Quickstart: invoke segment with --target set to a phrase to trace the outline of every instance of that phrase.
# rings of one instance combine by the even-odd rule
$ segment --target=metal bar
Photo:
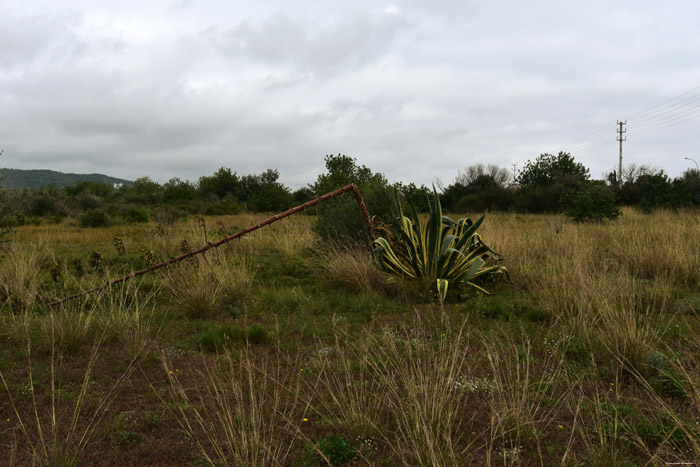
[[[374,230],[373,224],[359,189],[356,185],[350,184],[323,195],[313,200],[307,202],[259,222],[259,223],[225,237],[213,243],[209,243],[202,247],[184,254],[131,273],[127,275],[110,281],[97,287],[69,296],[57,301],[49,303],[48,306],[55,306],[85,295],[98,291],[143,275],[152,271],[160,269],[218,247],[233,240],[260,228],[266,226],[286,217],[304,210],[322,202],[350,191],[353,191],[362,215],[367,225],[370,236],[373,236]]]

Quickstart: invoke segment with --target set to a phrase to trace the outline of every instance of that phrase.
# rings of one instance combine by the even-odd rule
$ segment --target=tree
[[[564,206],[562,202],[563,198],[576,191],[580,185],[589,179],[589,170],[580,163],[575,162],[574,158],[569,153],[559,152],[556,156],[546,153],[539,156],[534,162],[528,161],[516,180],[519,187],[515,195],[514,205],[517,210],[528,212],[561,212]]]
[[[309,187],[302,187],[292,193],[293,200],[295,205],[300,205],[307,202],[312,200],[316,197],[313,190]]]
[[[528,160],[524,168],[518,176],[516,180],[520,186],[550,186],[556,184],[575,184],[581,181],[588,180],[589,176],[589,170],[580,163],[575,162],[574,158],[569,153],[559,152],[556,156],[548,153],[542,154],[533,162]]]
[[[688,169],[681,177],[674,180],[673,183],[674,197],[679,205],[686,206],[696,206],[700,205],[700,172],[696,169]]]
[[[623,168],[621,184],[614,185],[618,203],[626,205],[634,205],[639,207],[646,212],[656,207],[664,206],[669,207],[679,205],[679,200],[676,199],[675,189],[667,175],[665,175],[663,170],[645,165],[639,166],[632,164]]]
[[[237,199],[243,202],[247,201],[252,198],[259,189],[262,183],[261,175],[253,174],[249,174],[241,177],[238,185],[236,189],[235,195]]]
[[[239,180],[236,173],[231,171],[229,168],[221,167],[218,171],[211,176],[201,176],[198,182],[198,190],[203,195],[216,195],[219,199],[223,199],[230,195],[235,195],[238,189],[239,184]]]
[[[162,186],[148,177],[143,177],[135,180],[127,195],[130,201],[150,205],[154,205],[159,201],[162,193]]]
[[[459,173],[454,183],[445,189],[442,197],[445,209],[455,212],[481,212],[489,210],[504,210],[509,209],[512,202],[512,189],[509,185],[511,180],[510,173],[505,169],[492,164],[485,166],[481,164],[477,164],[468,167]]]
[[[392,220],[393,191],[382,173],[374,173],[364,165],[358,165],[355,158],[339,154],[325,156],[326,173],[319,175],[312,187],[315,195],[319,196],[352,183],[356,184],[360,190],[370,213],[386,221]],[[361,242],[367,238],[364,220],[358,210],[355,200],[350,197],[338,197],[318,205],[319,214],[314,229],[321,236],[327,239]]]
[[[478,164],[472,165],[460,171],[455,179],[454,183],[468,186],[478,182],[480,180],[490,180],[494,185],[505,189],[509,184],[511,179],[511,173],[506,169],[493,164],[489,164],[486,166],[480,163]]]
[[[186,203],[197,198],[197,194],[196,187],[192,185],[189,181],[183,181],[176,177],[177,178],[173,178],[163,185],[163,201],[166,203]]]
[[[578,190],[570,195],[565,202],[567,208],[566,215],[577,222],[600,222],[607,219],[615,219],[621,215],[621,211],[616,204],[615,196],[613,190],[602,181],[588,181],[581,184]]]
[[[417,187],[413,182],[406,185],[400,182],[396,182],[393,188],[403,195],[403,200],[408,204],[413,205],[418,212],[427,212],[429,209],[429,200],[433,193],[428,188],[423,185]]]
[[[63,188],[64,192],[71,197],[76,197],[82,194],[87,194],[96,196],[101,198],[105,198],[110,195],[113,190],[113,187],[106,183],[89,181],[80,181],[72,186],[67,186]]]
[[[280,212],[292,207],[293,199],[289,189],[280,183],[275,182],[261,184],[249,201],[250,208],[255,212]]]
[[[368,185],[374,183],[387,185],[387,181],[383,175],[379,173],[375,174],[368,168],[364,165],[358,166],[355,158],[339,154],[337,156],[333,155],[326,155],[324,159],[327,172],[318,176],[317,180],[312,186],[317,196],[324,194],[352,183],[358,185]]]
[[[49,216],[55,221],[60,221],[67,213],[64,193],[52,184],[47,187],[43,187],[31,190],[25,190],[26,195],[25,200],[25,211],[32,216],[39,217],[45,217]]]

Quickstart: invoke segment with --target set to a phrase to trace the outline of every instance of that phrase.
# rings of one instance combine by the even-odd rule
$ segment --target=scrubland
[[[659,465],[700,460],[700,211],[657,211],[649,215],[627,209],[617,221],[598,224],[575,224],[558,215],[489,214],[480,229],[481,236],[502,256],[510,276],[481,283],[491,294],[454,290],[444,304],[419,294],[408,281],[392,281],[376,268],[369,250],[322,242],[313,234],[311,216],[292,217],[177,265],[54,307],[48,303],[197,247],[259,221],[252,215],[221,216],[172,224],[85,229],[68,225],[18,227],[0,264],[0,448],[3,465],[392,465],[458,466],[469,465]]]

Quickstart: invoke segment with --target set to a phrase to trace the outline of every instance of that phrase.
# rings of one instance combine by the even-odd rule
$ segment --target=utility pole
[[[623,141],[626,141],[626,137],[622,135],[628,131],[625,128],[623,131],[623,125],[626,125],[626,121],[623,122],[618,120],[617,124],[619,125],[617,142],[619,140],[619,169],[617,178],[618,184],[622,184],[622,145]]]
[[[512,163],[513,175],[513,184],[515,184],[516,180],[516,171],[517,163]]]

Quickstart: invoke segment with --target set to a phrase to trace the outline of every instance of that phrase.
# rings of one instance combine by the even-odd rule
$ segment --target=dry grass
[[[210,255],[202,256],[182,263],[170,269],[167,278],[166,286],[186,316],[192,319],[206,319],[214,316],[227,306],[240,304],[251,295],[255,279],[255,271],[249,260],[232,252],[217,251]]]
[[[525,443],[534,448],[536,457],[540,462],[544,462],[542,441],[540,439],[545,433],[555,430],[558,422],[557,417],[568,393],[568,382],[564,377],[564,346],[551,346],[548,353],[536,363],[533,353],[531,342],[525,337],[520,341],[483,336],[486,347],[486,356],[493,375],[493,384],[489,394],[490,415],[491,419],[487,460],[489,464],[516,465],[520,462],[520,454]]]
[[[326,316],[316,307],[307,312],[302,305],[277,333],[278,344],[235,345],[218,355],[180,357],[198,372],[185,376],[164,360],[169,407],[205,462],[235,465],[303,464],[303,449],[315,451],[315,460],[329,460],[316,441],[331,433],[347,438],[357,447],[357,460],[370,465],[628,465],[691,461],[700,458],[700,346],[695,338],[700,306],[700,215],[694,211],[658,212],[649,216],[628,209],[619,221],[594,225],[576,225],[561,216],[488,215],[480,233],[504,258],[515,286],[494,287],[495,297],[482,297],[463,304],[415,304],[415,312],[363,308],[351,296],[319,280],[328,279],[354,291],[388,300],[385,281],[368,252],[336,248],[309,259],[313,239],[307,217],[278,223],[167,271],[163,278],[153,275],[146,294],[137,287],[105,291],[103,295],[43,315],[32,311],[43,291],[36,271],[43,255],[23,247],[0,265],[0,290],[12,290],[14,312],[0,314],[0,334],[12,345],[33,339],[37,353],[43,348],[66,358],[107,339],[136,356],[154,338],[170,340],[164,345],[185,346],[193,339],[193,323],[176,318],[163,337],[154,319],[173,297],[186,316],[213,320],[212,326],[239,326],[238,317],[219,313],[228,306],[251,307],[251,316],[266,325],[275,319],[254,303],[256,288],[275,287],[281,293],[268,296],[264,310],[272,310],[292,293],[307,297],[317,294],[333,307]],[[184,237],[194,249],[205,241],[201,223],[189,222],[168,227],[160,237],[152,234],[153,226],[139,226],[126,241],[132,254],[145,245],[160,256],[177,254]],[[23,425],[37,463],[68,457],[66,446],[78,446],[66,434],[71,415],[55,425],[41,414]],[[208,241],[219,239],[222,231],[257,223],[258,215],[205,218]],[[268,265],[271,254],[302,271],[324,255],[317,275],[276,279],[280,269]],[[88,240],[110,245],[119,228],[85,231]],[[74,289],[86,288],[103,277],[73,278],[66,271],[64,283]],[[45,244],[53,246],[78,240],[56,230]],[[529,320],[523,309],[544,314],[544,321]],[[17,238],[32,239],[38,234],[28,227]],[[498,307],[498,314],[485,313],[484,303]],[[356,440],[371,440],[371,449]],[[73,433],[85,433],[81,423]],[[271,268],[256,274],[258,266]]]
[[[41,256],[37,245],[23,248],[16,247],[10,250],[6,256],[0,262],[0,299],[15,313],[27,312],[35,305],[39,292]]]
[[[319,413],[338,428],[364,439],[380,438],[398,460],[405,465],[460,465],[473,441],[464,436],[470,421],[464,412],[471,395],[462,382],[470,373],[469,360],[473,354],[464,325],[453,333],[444,321],[444,331],[435,336],[432,327],[417,316],[414,325],[403,331],[386,329],[378,334],[364,331],[360,340],[338,332],[334,347],[318,347],[316,351],[321,361],[314,387]]]
[[[323,254],[325,260],[322,272],[324,277],[342,285],[353,291],[366,292],[387,290],[387,279],[378,269],[369,251],[361,248],[348,248],[337,245],[330,245]]]
[[[313,232],[311,223],[305,218],[295,217],[297,218],[287,218],[273,225],[274,229],[271,234],[275,239],[277,251],[287,259],[291,259],[301,257],[308,254],[308,252],[314,245],[316,241],[316,236]]]
[[[299,375],[290,375],[277,357],[253,355],[250,347],[245,347],[241,358],[236,359],[228,353],[215,360],[202,359],[201,370],[197,373],[198,388],[190,388],[184,385],[164,356],[162,361],[169,378],[171,398],[175,401],[173,410],[182,429],[194,443],[203,460],[212,465],[237,465],[254,466],[285,465],[292,449],[295,436],[303,420],[294,417],[296,410],[304,404],[301,398]]]
[[[64,310],[59,312],[50,312],[45,318],[48,343],[50,352],[48,390],[40,390],[36,384],[36,372],[33,365],[30,340],[26,344],[26,364],[28,372],[27,386],[32,407],[31,415],[24,415],[14,398],[4,374],[0,370],[0,379],[8,396],[17,424],[31,452],[32,465],[53,466],[79,466],[102,420],[119,391],[120,387],[131,375],[136,368],[137,355],[131,360],[119,377],[112,383],[110,388],[96,401],[88,403],[92,374],[98,359],[103,341],[103,335],[95,337],[83,375],[82,382],[77,390],[77,394],[66,405],[61,402],[63,389],[58,381],[57,374],[61,368],[65,350],[66,317],[68,313]],[[39,408],[49,406],[48,414]],[[47,404],[38,401],[43,398],[49,400]]]

